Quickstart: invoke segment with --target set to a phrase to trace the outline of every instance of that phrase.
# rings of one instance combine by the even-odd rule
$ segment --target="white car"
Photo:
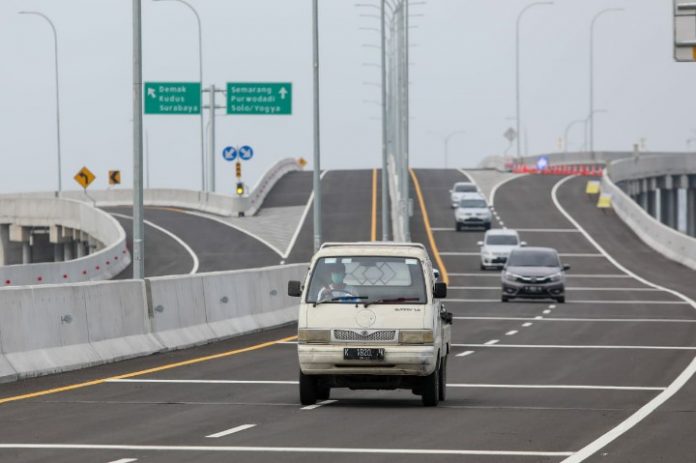
[[[481,248],[480,252],[481,260],[480,269],[485,270],[491,268],[502,268],[506,263],[510,254],[513,250],[527,245],[527,243],[520,240],[518,232],[514,230],[506,229],[491,229],[486,232],[483,241],[477,242]]]
[[[440,400],[445,400],[447,359],[450,351],[452,314],[445,311],[441,301],[447,294],[447,284],[435,281],[433,268],[424,245],[415,243],[326,243],[313,257],[306,281],[289,281],[288,295],[300,298],[298,325],[298,353],[300,369],[300,401],[305,406],[329,399],[331,388],[368,389],[410,389],[414,394],[421,395],[423,406],[436,406]]]
[[[479,193],[463,193],[457,205],[454,213],[455,219],[455,227],[457,231],[468,228],[483,228],[488,231],[491,227],[492,219],[492,214],[484,196]]]
[[[450,191],[451,203],[451,207],[454,208],[458,207],[459,202],[466,193],[479,193],[478,187],[474,183],[468,182],[456,182]]]

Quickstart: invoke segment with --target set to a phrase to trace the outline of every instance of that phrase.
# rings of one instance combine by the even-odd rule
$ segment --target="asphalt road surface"
[[[695,462],[696,383],[691,379],[677,392],[679,375],[692,364],[696,350],[696,310],[674,291],[696,298],[695,273],[660,257],[639,241],[612,213],[601,213],[583,193],[585,179],[522,176],[498,188],[494,201],[498,224],[518,229],[529,244],[555,246],[572,267],[566,305],[545,301],[500,303],[499,272],[479,270],[476,254],[483,231],[455,232],[447,191],[453,182],[466,178],[458,171],[415,171],[425,209],[418,207],[412,225],[413,240],[425,242],[451,284],[447,306],[456,316],[448,375],[448,400],[436,408],[423,408],[419,398],[406,391],[332,391],[331,400],[305,409],[299,405],[294,327],[285,327],[206,346],[0,386],[0,410],[0,461],[25,462],[222,462],[330,461],[335,462],[556,462]],[[327,239],[367,240],[372,237],[371,171],[356,171],[324,176]],[[297,259],[311,254],[311,229],[305,225],[298,241]],[[204,356],[225,353],[210,360]]]

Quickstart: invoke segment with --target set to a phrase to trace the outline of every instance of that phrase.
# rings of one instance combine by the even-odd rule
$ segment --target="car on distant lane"
[[[521,241],[517,231],[509,229],[492,229],[486,232],[483,241],[479,241],[481,262],[480,265],[481,270],[486,270],[490,268],[502,268],[506,263],[510,253],[515,249],[526,246],[527,242]]]
[[[455,226],[457,231],[467,228],[483,228],[488,231],[491,227],[492,219],[492,214],[484,196],[479,193],[464,193],[457,204],[454,214],[455,216]]]
[[[474,183],[470,182],[456,182],[450,191],[451,203],[451,208],[456,208],[458,203],[462,198],[464,194],[469,193],[478,193],[479,191],[478,187]]]
[[[562,264],[559,256],[556,250],[552,248],[536,247],[514,249],[511,253],[501,275],[502,290],[501,301],[506,302],[513,298],[543,299],[548,298],[554,299],[560,303],[564,303],[566,299],[565,294],[566,271],[570,270],[570,266]]]

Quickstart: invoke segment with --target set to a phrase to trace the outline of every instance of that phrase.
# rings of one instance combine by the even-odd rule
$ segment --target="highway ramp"
[[[418,207],[411,231],[415,240],[426,242],[431,252],[438,253],[451,283],[447,308],[455,314],[454,351],[449,361],[448,400],[436,408],[424,408],[409,391],[332,391],[331,400],[307,409],[298,404],[297,363],[292,326],[244,336],[221,343],[1,386],[3,397],[16,399],[0,403],[0,460],[23,462],[44,461],[220,461],[261,462],[318,460],[383,462],[392,461],[561,462],[615,429],[619,436],[587,461],[651,461],[689,462],[696,453],[696,443],[688,437],[694,428],[693,380],[625,434],[622,425],[639,410],[669,393],[673,382],[692,361],[696,352],[696,311],[679,296],[652,286],[680,289],[693,299],[693,273],[662,259],[636,239],[615,216],[603,216],[582,193],[582,180],[523,176],[498,188],[494,204],[501,222],[520,229],[531,245],[555,245],[572,266],[567,305],[549,301],[500,303],[499,272],[479,270],[476,254],[483,231],[455,232],[447,192],[451,182],[467,178],[462,172],[415,170],[425,208]],[[324,175],[329,239],[369,240],[371,233],[370,171]],[[305,231],[298,240],[298,255],[311,252],[311,235]]]

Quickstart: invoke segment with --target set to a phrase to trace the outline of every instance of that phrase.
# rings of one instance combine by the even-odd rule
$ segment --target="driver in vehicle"
[[[318,293],[317,301],[320,302],[330,301],[338,299],[347,299],[357,297],[356,289],[352,286],[346,285],[344,282],[346,274],[345,265],[342,263],[334,263],[326,266],[327,279],[325,277],[325,283]]]

